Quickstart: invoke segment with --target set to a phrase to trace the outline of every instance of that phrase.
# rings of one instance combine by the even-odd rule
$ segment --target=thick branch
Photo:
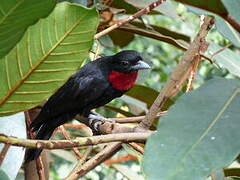
[[[176,94],[179,90],[182,84],[187,78],[188,73],[190,72],[189,69],[191,68],[192,62],[195,56],[199,54],[202,49],[205,48],[206,44],[205,38],[208,32],[211,28],[214,22],[212,18],[208,16],[204,17],[204,22],[201,27],[200,30],[193,41],[190,45],[189,49],[186,51],[180,62],[173,72],[172,73],[166,84],[161,91],[159,95],[154,102],[146,116],[146,118],[139,124],[139,128],[142,129],[149,129],[152,124],[153,121],[164,104],[168,98]]]
[[[0,134],[0,142],[10,144],[10,145],[26,147],[31,148],[52,149],[64,149],[84,146],[93,145],[118,141],[124,142],[141,141],[145,141],[147,138],[151,133],[152,132],[148,132],[144,133],[126,133],[114,134],[104,135],[89,137],[85,137],[77,138],[73,140],[36,140],[22,139],[14,137],[7,136],[3,134]]]
[[[117,23],[102,31],[98,33],[94,36],[94,39],[98,39],[103,36],[123,25],[130,22],[131,21],[137,18],[138,18],[144,14],[146,14],[150,12],[150,11],[164,2],[166,0],[158,0],[152,3],[148,6],[139,11],[133,15],[132,15],[125,19]]]

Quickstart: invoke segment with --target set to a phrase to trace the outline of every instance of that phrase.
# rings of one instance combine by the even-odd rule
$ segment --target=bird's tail
[[[52,135],[55,129],[55,127],[49,127],[49,125],[45,124],[43,124],[38,131],[36,136],[35,139],[48,140]],[[25,159],[25,163],[26,163],[33,160],[37,159],[37,158],[40,154],[42,151],[42,149],[28,149],[26,150]]]

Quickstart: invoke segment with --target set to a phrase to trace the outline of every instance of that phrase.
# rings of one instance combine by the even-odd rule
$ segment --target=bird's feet
[[[106,122],[115,123],[115,121],[110,119],[108,119],[101,115],[95,112],[90,112],[89,116],[88,117],[90,127],[91,127],[96,131],[98,132],[99,130],[99,126],[105,123]]]

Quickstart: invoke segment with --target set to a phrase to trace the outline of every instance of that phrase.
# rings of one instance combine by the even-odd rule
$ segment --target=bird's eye
[[[125,67],[127,67],[129,64],[129,62],[127,61],[121,61],[121,65]]]

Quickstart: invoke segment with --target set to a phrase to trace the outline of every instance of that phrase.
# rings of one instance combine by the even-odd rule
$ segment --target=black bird
[[[102,106],[114,99],[121,96],[133,86],[137,78],[138,70],[151,68],[148,64],[144,62],[142,56],[137,51],[131,50],[124,50],[112,56],[107,56],[100,58],[85,65],[77,72],[69,78],[67,82],[52,95],[48,100],[37,117],[35,118],[30,127],[33,131],[37,131],[36,139],[46,140],[50,138],[54,130],[59,126],[74,118],[78,113],[85,117],[89,117],[92,109]],[[40,154],[42,150],[40,149],[29,149],[26,154],[25,159],[26,162],[36,159]]]

